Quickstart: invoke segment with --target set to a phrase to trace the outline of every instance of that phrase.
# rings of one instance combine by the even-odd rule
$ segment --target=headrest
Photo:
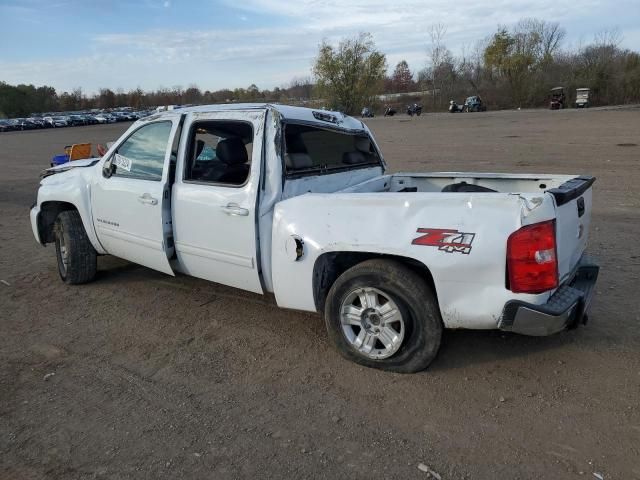
[[[369,154],[371,150],[371,143],[368,137],[359,137],[359,136],[355,138],[355,147],[358,151]]]
[[[287,157],[287,166],[293,169],[301,169],[313,167],[313,163],[311,158],[308,154],[304,153],[288,153],[286,157]]]
[[[248,160],[247,150],[241,138],[237,137],[233,137],[222,140],[216,145],[216,156],[219,160],[228,165],[233,165],[246,163]]]
[[[301,135],[299,134],[290,134],[286,136],[286,140],[287,152],[292,153],[308,153],[308,152]]]
[[[357,150],[359,151],[346,152],[343,154],[342,161],[345,164],[351,165],[356,164],[363,163],[367,162],[367,157],[364,152]]]

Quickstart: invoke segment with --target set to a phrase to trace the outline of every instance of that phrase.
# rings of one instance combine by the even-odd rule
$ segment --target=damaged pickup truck
[[[329,339],[343,356],[360,364],[398,372],[414,372],[426,368],[437,354],[443,328],[499,329],[530,335],[548,335],[584,323],[599,269],[585,254],[592,207],[592,177],[568,175],[448,173],[388,173],[382,154],[365,123],[340,113],[277,105],[249,104],[196,107],[161,113],[137,121],[100,158],[69,163],[45,171],[30,215],[34,236],[40,244],[55,243],[60,279],[69,284],[82,284],[95,278],[98,255],[113,255],[174,276],[177,272],[258,293],[273,292],[280,307],[324,313]]]

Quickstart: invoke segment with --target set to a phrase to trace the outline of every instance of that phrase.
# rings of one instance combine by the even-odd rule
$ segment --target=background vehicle
[[[6,132],[15,130],[14,125],[8,120],[0,120],[0,132]]]
[[[393,108],[389,106],[388,105],[385,109],[384,115],[382,116],[393,116],[396,114],[396,110]]]
[[[38,128],[36,124],[30,120],[25,118],[17,118],[19,119],[15,119],[15,121],[14,125],[16,126],[15,130],[32,130]]]
[[[465,112],[482,112],[486,111],[486,107],[483,103],[481,97],[477,95],[478,96],[471,96],[466,99],[463,107]]]
[[[593,178],[573,175],[460,173],[387,173],[384,160],[366,124],[342,113],[276,105],[235,104],[197,107],[171,111],[136,122],[101,158],[70,162],[46,171],[30,214],[34,236],[40,244],[55,243],[60,278],[68,284],[86,283],[96,276],[98,254],[111,254],[171,275],[182,273],[258,293],[272,292],[279,307],[324,313],[329,338],[343,356],[364,365],[403,373],[424,369],[436,356],[443,328],[499,329],[532,335],[546,335],[576,326],[584,320],[599,269],[584,256],[591,216]]]
[[[590,105],[590,88],[578,88],[576,91],[576,97],[575,108],[588,108]]]
[[[407,106],[407,114],[410,116],[417,115],[415,116],[420,116],[422,112],[422,105],[415,103]]]
[[[364,107],[361,112],[361,117],[364,118],[370,118],[374,117],[374,112],[367,107]]]
[[[79,115],[70,115],[68,118],[68,124],[71,126],[83,126],[87,124],[86,120],[83,116]]]
[[[64,117],[60,116],[47,116],[49,117],[44,117],[43,119],[46,125],[50,127],[64,127],[68,126],[68,122]]]
[[[111,115],[106,113],[102,113],[95,116],[96,120],[100,123],[114,123],[118,120],[113,116]]]
[[[464,110],[464,105],[460,105],[458,104],[453,100],[451,100],[450,103],[448,110],[450,113],[463,112]]]
[[[553,87],[551,91],[550,110],[554,110],[565,109],[565,102],[566,98],[564,92],[564,87]]]

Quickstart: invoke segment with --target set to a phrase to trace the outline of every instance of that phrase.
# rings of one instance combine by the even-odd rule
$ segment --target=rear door
[[[171,217],[171,208],[169,183],[171,163],[175,164],[174,139],[180,123],[180,114],[163,115],[160,119],[139,125],[131,129],[125,139],[112,149],[104,161],[102,174],[92,188],[91,194],[93,218],[98,238],[105,250],[110,254],[168,274],[174,275],[168,260],[174,253]]]
[[[265,110],[188,114],[184,127],[186,141],[181,147],[175,183],[172,189],[176,253],[181,271],[190,275],[223,284],[259,293],[263,292],[260,276],[260,263],[258,253],[257,213],[263,145]]]
[[[556,207],[556,230],[559,276],[562,283],[572,272],[586,249],[590,225],[592,204],[592,190],[591,186],[596,179],[592,177],[577,177],[556,188],[547,191],[555,197]]]

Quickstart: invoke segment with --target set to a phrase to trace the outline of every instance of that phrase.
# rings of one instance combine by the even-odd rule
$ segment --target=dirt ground
[[[113,140],[126,128],[126,124],[0,134],[0,395],[0,479],[175,479],[430,478],[417,467],[423,462],[444,479],[569,479],[573,478],[640,479],[640,200],[640,109],[489,112],[485,114],[437,114],[369,120],[392,170],[427,171],[454,170],[592,174],[596,176],[590,251],[601,260],[601,275],[588,326],[546,338],[533,338],[492,331],[447,331],[438,358],[427,371],[413,375],[390,374],[347,363],[328,344],[320,316],[278,309],[272,299],[186,277],[174,278],[109,257],[99,258],[99,278],[88,286],[68,287],[58,280],[53,248],[36,245],[29,226],[28,209],[35,197],[39,172],[66,143]]]

